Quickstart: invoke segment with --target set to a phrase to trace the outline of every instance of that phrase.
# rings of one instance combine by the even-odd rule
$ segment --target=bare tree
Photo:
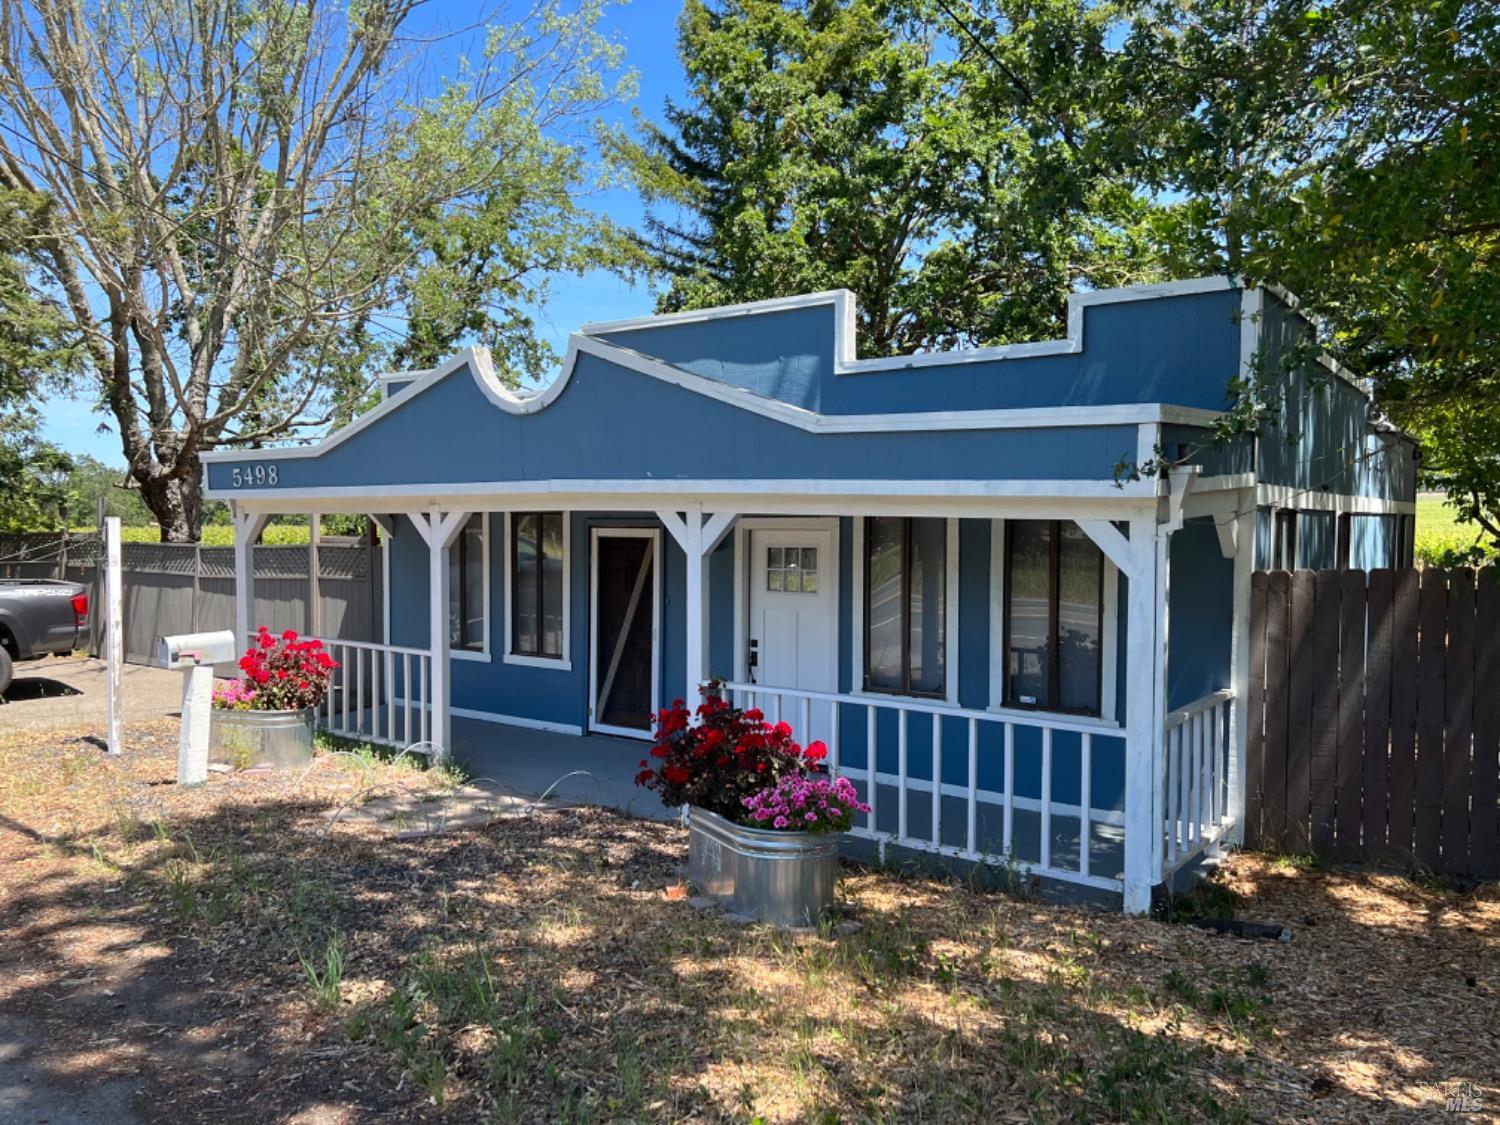
[[[304,0],[249,3],[219,0],[2,0],[0,27],[0,183],[45,197],[45,218],[36,249],[58,297],[87,344],[89,379],[118,431],[131,478],[170,542],[196,539],[201,521],[201,453],[216,446],[286,440],[345,418],[375,360],[419,361],[467,336],[494,344],[514,374],[531,374],[548,359],[526,316],[556,272],[614,260],[614,230],[575,203],[597,174],[586,159],[588,133],[602,108],[626,92],[617,49],[594,32],[599,8],[590,0],[571,13],[545,2],[515,21],[483,29],[473,58],[439,83],[428,79],[423,45],[403,39],[419,0],[365,0],[340,7]]]

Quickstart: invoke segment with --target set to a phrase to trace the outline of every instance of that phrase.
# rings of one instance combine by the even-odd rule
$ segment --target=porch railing
[[[871,811],[851,834],[886,844],[978,862],[1011,866],[1021,871],[1112,891],[1122,891],[1124,820],[1123,788],[1125,739],[1122,728],[1058,716],[984,711],[913,700],[836,694],[735,682],[723,685],[737,706],[761,708],[769,721],[788,721],[804,743],[820,737],[828,746],[830,771],[855,781]],[[1108,785],[1096,787],[1096,774],[1108,777]],[[894,758],[894,771],[880,767]]]
[[[326,649],[340,666],[333,672],[330,688],[316,714],[317,725],[334,735],[402,748],[431,739],[430,685],[431,681],[431,658],[428,650],[366,642],[321,638]]]
[[[1229,827],[1228,802],[1227,738],[1233,692],[1221,689],[1167,715],[1161,779],[1163,850],[1160,878],[1165,878],[1217,843]]]

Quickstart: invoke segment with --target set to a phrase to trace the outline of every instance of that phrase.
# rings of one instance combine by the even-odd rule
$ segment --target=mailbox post
[[[158,665],[163,668],[180,670],[184,672],[177,782],[183,785],[199,784],[206,780],[210,731],[214,663],[235,660],[234,634],[228,630],[161,637],[158,646]]]

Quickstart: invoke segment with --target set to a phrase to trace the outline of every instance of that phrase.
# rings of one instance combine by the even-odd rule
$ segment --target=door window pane
[[[768,546],[766,557],[766,589],[771,592],[802,593],[816,593],[818,588],[817,561],[817,548],[808,548]]]

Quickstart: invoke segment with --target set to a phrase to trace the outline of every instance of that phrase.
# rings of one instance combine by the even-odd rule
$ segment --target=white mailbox
[[[230,630],[163,636],[159,639],[157,662],[159,667],[175,670],[179,670],[201,665],[208,665],[235,661],[237,657],[234,635]]]
[[[184,672],[178,769],[178,784],[198,784],[206,780],[208,748],[210,738],[214,664],[236,660],[234,634],[228,630],[160,637],[157,662],[161,668],[180,670]]]

